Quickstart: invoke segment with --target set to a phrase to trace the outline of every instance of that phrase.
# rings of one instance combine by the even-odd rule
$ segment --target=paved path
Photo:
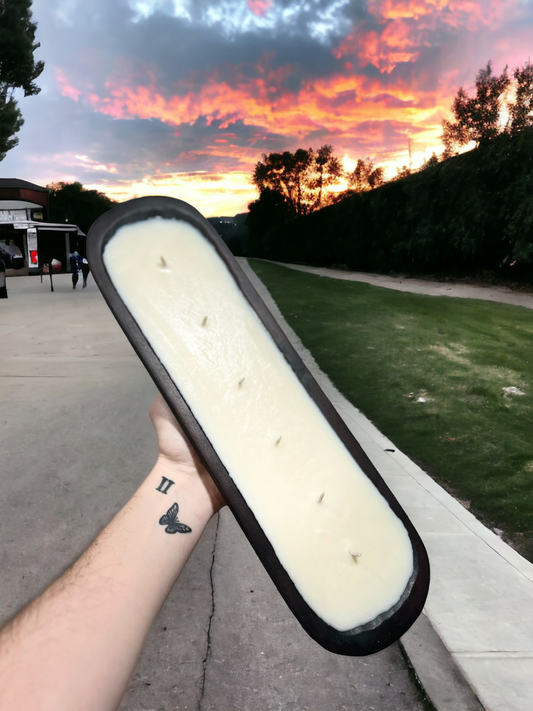
[[[135,489],[155,458],[155,441],[146,414],[155,389],[94,286],[73,292],[66,277],[57,277],[54,295],[37,278],[9,279],[10,299],[0,302],[0,450],[3,455],[0,494],[1,561],[0,566],[0,615],[3,620],[57,575],[76,556]],[[423,707],[396,646],[370,658],[348,659],[327,653],[308,639],[286,609],[228,511],[208,529],[153,627],[120,711],[159,709],[336,711],[341,709],[422,711]],[[487,711],[530,711],[533,707],[533,566],[514,552],[420,470],[332,387],[271,303],[271,307],[319,381],[415,523],[428,548],[432,564],[432,583],[425,614],[402,642],[439,711],[480,711],[472,687]],[[270,297],[262,285],[257,283],[267,301]],[[459,683],[464,676],[470,684],[466,688]]]
[[[276,262],[269,260],[263,260],[295,270],[302,271],[320,276],[351,281],[357,281],[395,290],[434,296],[477,299],[504,303],[533,309],[533,294],[515,291],[503,286],[476,286],[458,283],[441,282],[392,276],[349,271]]]
[[[432,579],[425,615],[487,711],[532,711],[533,704],[533,566],[482,524],[402,453],[333,387],[287,325],[270,299],[271,308],[319,382],[409,515],[420,533],[428,550],[432,568]],[[293,268],[336,278],[360,280],[386,287],[423,293],[486,299],[533,308],[533,296],[494,288],[457,286],[414,280],[392,280],[388,277],[284,265]],[[412,660],[428,691],[436,675],[426,666],[427,653],[418,653],[420,640],[407,635],[406,642]],[[441,698],[437,708],[453,710],[467,708],[456,701],[448,704]],[[252,274],[252,279],[261,287],[259,280]],[[263,288],[265,301],[270,298]]]
[[[42,590],[78,555],[134,491],[155,461],[156,444],[147,412],[156,390],[94,285],[72,291],[68,275],[55,276],[55,293],[37,277],[8,278],[9,299],[0,302],[0,623]],[[228,510],[208,528],[153,626],[120,711],[231,711],[423,711],[427,710],[397,644],[370,658],[345,658],[326,652],[311,640],[294,620]]]

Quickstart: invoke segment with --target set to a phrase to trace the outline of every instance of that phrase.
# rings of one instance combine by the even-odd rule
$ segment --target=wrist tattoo
[[[175,482],[163,476],[162,475],[162,480],[160,484],[155,490],[159,491],[164,494],[167,494],[170,488]]]
[[[162,516],[159,521],[160,525],[166,526],[165,532],[170,534],[181,533],[188,533],[192,531],[190,527],[178,521],[178,515],[179,507],[177,501],[168,509],[167,513]]]

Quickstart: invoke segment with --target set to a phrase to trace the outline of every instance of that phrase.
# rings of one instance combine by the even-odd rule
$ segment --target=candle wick
[[[319,497],[318,499],[318,503],[321,503],[324,497],[325,493],[326,492],[322,492]]]
[[[275,446],[278,446],[280,443],[282,439],[281,435],[276,441]]]
[[[238,384],[239,388],[243,386],[242,385],[244,382],[246,378],[244,376],[239,382]]]
[[[200,324],[204,327],[206,326],[208,318],[209,317],[205,316],[202,321],[202,324]]]
[[[362,556],[362,554],[353,550],[352,550],[349,552],[353,559],[357,559]]]
[[[162,268],[166,268],[167,266],[167,264],[163,256],[161,256],[160,259],[160,265]]]

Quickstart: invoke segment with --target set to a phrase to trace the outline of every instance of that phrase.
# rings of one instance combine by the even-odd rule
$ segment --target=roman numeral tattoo
[[[155,490],[159,491],[164,494],[167,494],[170,488],[175,482],[172,481],[163,476],[160,485]]]

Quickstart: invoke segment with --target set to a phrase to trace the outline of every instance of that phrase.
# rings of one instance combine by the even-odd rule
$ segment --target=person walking
[[[81,268],[83,279],[83,288],[86,288],[87,284],[87,280],[90,272],[90,269],[88,261],[86,257],[82,257],[84,258],[81,258]]]
[[[81,263],[81,258],[78,252],[74,251],[70,258],[71,269],[72,275],[72,288],[75,289],[79,279],[79,271]]]
[[[0,298],[8,298],[7,288],[6,281],[6,266],[10,266],[10,262],[8,254],[1,249],[0,250]]]

